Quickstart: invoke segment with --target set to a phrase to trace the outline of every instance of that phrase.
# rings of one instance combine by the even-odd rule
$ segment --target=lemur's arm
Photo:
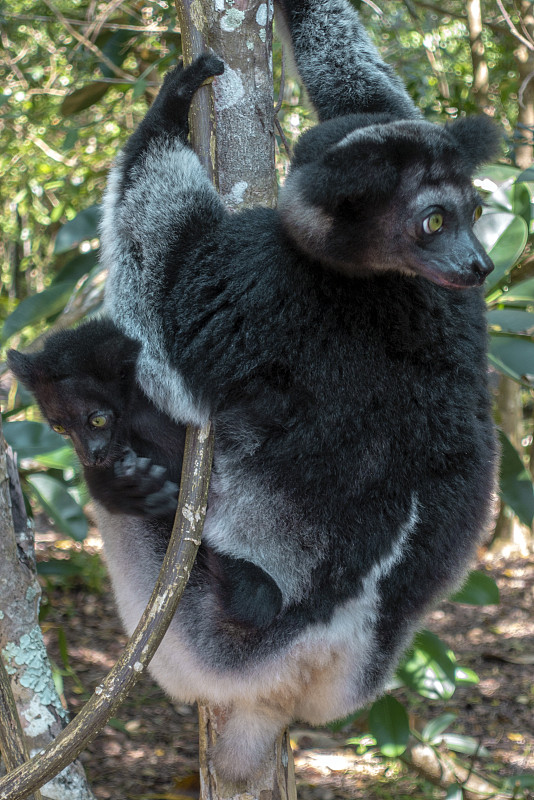
[[[357,13],[348,0],[278,0],[277,23],[285,40],[288,28],[291,39],[296,64],[321,121],[352,113],[389,113],[400,119],[420,116],[419,112],[392,68],[382,60],[360,21]]]
[[[172,331],[177,313],[176,302],[172,292],[191,250],[215,231],[225,214],[224,208],[203,167],[187,142],[188,129],[187,118],[193,94],[207,78],[223,73],[223,63],[213,55],[203,54],[188,68],[177,67],[168,74],[157,98],[111,170],[105,197],[101,236],[103,265],[110,270],[106,290],[106,308],[121,329],[142,344],[138,365],[138,380],[144,391],[164,410],[179,421],[201,424],[206,415],[199,412],[180,376],[172,371],[169,350],[173,341]]]

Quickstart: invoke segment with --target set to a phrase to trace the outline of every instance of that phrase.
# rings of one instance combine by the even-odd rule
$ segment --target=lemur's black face
[[[97,466],[103,467],[111,465],[120,454],[116,440],[119,424],[119,416],[107,401],[107,393],[88,395],[88,384],[80,379],[65,379],[61,381],[44,384],[35,392],[41,410],[54,431],[71,439],[78,457],[82,465],[90,467]]]
[[[71,440],[81,464],[87,467],[109,467],[121,454],[123,449],[120,443],[122,418],[121,407],[125,403],[119,374],[112,381],[108,374],[106,382],[90,373],[69,377],[51,375],[48,363],[49,357],[46,353],[26,354],[11,350],[8,354],[8,363],[15,376],[33,393],[44,416],[53,430]]]
[[[476,236],[476,224],[482,213],[481,200],[468,181],[430,185],[417,175],[403,175],[391,206],[376,218],[376,230],[377,238],[367,250],[368,261],[376,270],[387,269],[421,276],[440,286],[457,289],[462,289],[481,286],[487,276],[493,269],[493,264]]]
[[[479,287],[494,267],[475,234],[475,225],[482,212],[481,202],[469,179],[477,160],[464,140],[474,132],[460,123],[441,130],[424,122],[404,121],[358,128],[346,133],[350,116],[340,128],[340,140],[332,144],[335,132],[334,124],[324,123],[324,136],[320,126],[305,137],[303,149],[297,151],[296,165],[281,193],[279,209],[287,231],[301,249],[327,266],[349,275],[361,276],[388,271],[421,276],[438,285],[454,289]],[[488,149],[494,145],[488,134]],[[481,122],[482,134],[488,125]],[[480,160],[488,156],[481,151]]]

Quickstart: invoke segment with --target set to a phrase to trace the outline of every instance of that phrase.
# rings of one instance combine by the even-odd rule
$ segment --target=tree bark
[[[467,0],[466,5],[473,72],[473,81],[472,90],[478,105],[481,110],[487,109],[488,104],[489,80],[489,74],[482,37],[483,25],[482,21],[481,0]]]
[[[213,92],[205,88],[196,94],[191,111],[190,124],[192,144],[228,208],[232,210],[258,205],[274,207],[276,200],[276,181],[274,163],[274,123],[272,67],[272,3],[261,0],[177,0],[177,8],[181,26],[184,61],[188,63],[206,49],[210,49],[225,62],[225,73],[216,80]],[[209,754],[224,723],[226,710],[199,703],[201,800],[221,800],[225,798],[278,798],[292,800],[296,797],[292,754],[287,731],[282,732],[258,779],[241,786],[225,784],[215,772]]]
[[[518,69],[520,87],[518,117],[519,141],[515,148],[515,161],[518,167],[525,169],[533,164],[534,125],[534,49],[520,42],[515,52]],[[534,15],[531,0],[522,0],[519,7],[522,19],[522,28],[534,43]]]
[[[17,473],[11,454],[6,452],[0,425],[0,657],[3,666],[2,697],[3,711],[1,721],[0,743],[7,769],[11,771],[26,761],[28,754],[32,755],[53,741],[66,724],[67,717],[56,691],[38,620],[41,591],[36,575],[33,548],[33,532],[27,518]],[[42,788],[41,793],[35,792],[32,797],[54,800],[67,796],[73,800],[94,800],[80,762],[75,762]],[[16,719],[12,699],[18,713]]]
[[[521,42],[514,52],[518,64],[519,84],[518,132],[519,140],[515,148],[515,162],[518,167],[525,169],[533,164],[534,125],[534,50]],[[517,383],[505,377],[501,377],[497,397],[497,408],[502,428],[517,449],[521,451],[521,433],[522,417],[521,388]],[[517,521],[502,505],[497,521],[492,546],[498,550],[502,545],[514,541]],[[530,0],[522,0],[519,7],[522,17],[522,29],[534,42],[534,17]]]

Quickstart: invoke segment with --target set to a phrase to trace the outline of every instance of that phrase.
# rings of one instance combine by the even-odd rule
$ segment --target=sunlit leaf
[[[514,285],[506,290],[501,292],[498,296],[492,298],[492,302],[496,304],[518,302],[534,305],[534,278],[531,278]]]
[[[511,191],[512,209],[513,213],[523,218],[528,226],[531,220],[532,200],[530,192],[527,186],[521,182],[517,182],[512,185]]]
[[[499,286],[524,250],[528,237],[528,227],[524,219],[520,216],[505,212],[485,213],[475,225],[475,233],[485,248],[493,262],[495,269],[487,278],[485,284],[485,290],[488,295],[495,287]]]
[[[450,750],[460,753],[470,755],[477,755],[481,757],[485,757],[489,756],[489,751],[481,745],[480,741],[472,737],[464,735],[449,733],[445,733],[439,737],[440,741],[445,743]]]
[[[383,754],[388,757],[396,757],[402,754],[406,748],[409,737],[409,722],[407,713],[403,705],[390,695],[386,695],[375,702],[372,706],[369,713],[369,728]]]
[[[453,713],[444,713],[426,724],[421,733],[422,740],[426,742],[432,742],[435,738],[437,736],[443,733],[452,723],[457,717],[457,715]]]
[[[45,467],[65,470],[74,468],[76,463],[76,458],[73,446],[67,445],[58,450],[45,454],[41,454],[34,456],[34,460]]]
[[[34,491],[40,503],[51,518],[62,531],[78,541],[82,540],[86,537],[88,530],[87,520],[82,509],[74,500],[68,492],[64,484],[46,473],[36,473],[27,476],[27,480]]]
[[[481,571],[475,570],[470,573],[466,582],[460,591],[456,592],[450,599],[455,602],[480,606],[500,603],[499,590],[493,578]]]
[[[480,681],[479,677],[475,671],[467,667],[457,666],[455,672],[455,681],[457,685],[477,685]]]
[[[449,699],[455,691],[455,678],[456,664],[452,657],[448,648],[436,635],[428,631],[421,631],[417,635],[410,651],[396,671],[397,677],[401,679],[405,685],[427,698],[436,699]]]

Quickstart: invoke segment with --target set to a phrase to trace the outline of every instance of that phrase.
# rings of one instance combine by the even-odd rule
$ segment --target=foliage
[[[146,0],[141,4],[102,2],[96,8],[85,1],[13,0],[0,14],[2,32],[0,67],[0,216],[3,233],[0,299],[0,348],[23,346],[45,331],[98,279],[98,217],[107,168],[145,110],[166,68],[182,50],[172,4],[163,0]],[[531,258],[533,170],[522,174],[510,165],[492,165],[480,174],[477,182],[487,204],[477,232],[497,266],[486,284],[492,368],[518,381],[529,394],[534,382],[534,265]],[[383,0],[379,5],[354,0],[387,61],[395,65],[426,117],[452,118],[478,110],[471,89],[473,77],[464,2],[447,0],[436,10],[430,2]],[[72,446],[39,421],[30,396],[20,387],[11,396],[4,415],[4,435],[18,454],[24,492],[53,518],[60,530],[77,540],[83,538],[88,527],[81,508],[88,499]],[[369,711],[369,729],[382,755],[399,758],[411,737],[466,754],[483,755],[475,740],[449,732],[455,717],[447,713],[427,722],[420,732],[411,727],[406,707],[392,695],[379,699]],[[421,631],[399,667],[393,685],[427,698],[450,698],[460,683],[477,683],[475,673],[458,665],[452,651],[430,631]],[[505,128],[509,153],[518,113],[515,42],[498,16],[498,7],[487,4],[483,40],[490,69],[489,109]],[[525,524],[533,524],[534,494],[531,478],[521,453],[501,434],[502,460],[499,494]],[[280,119],[286,137],[292,142],[310,119],[298,84],[286,76]],[[499,602],[496,586],[484,573],[474,572],[454,601],[481,605]],[[41,568],[49,580],[69,582],[89,566],[73,553],[70,560],[49,562]],[[57,680],[70,671],[67,649],[62,643],[63,670],[56,669]],[[274,71],[280,80],[281,46],[276,45]],[[90,574],[97,588],[101,574],[95,565]],[[461,796],[461,788],[452,786],[449,797]]]

